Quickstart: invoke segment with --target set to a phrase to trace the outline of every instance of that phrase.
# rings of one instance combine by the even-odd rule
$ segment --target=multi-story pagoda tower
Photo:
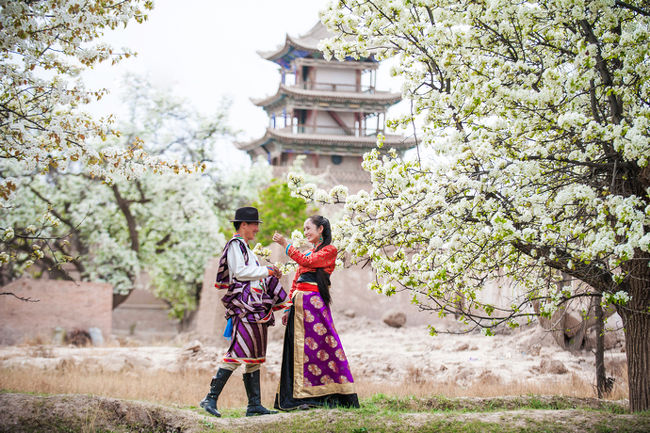
[[[330,182],[345,184],[353,188],[368,181],[366,174],[360,167],[363,154],[376,146],[377,134],[384,133],[385,114],[389,107],[401,100],[398,93],[383,92],[376,89],[376,72],[379,65],[373,58],[326,61],[318,47],[319,41],[331,36],[323,24],[319,22],[303,36],[293,37],[287,35],[284,45],[273,51],[259,53],[262,57],[279,65],[281,80],[278,90],[274,95],[253,101],[269,114],[269,124],[263,137],[248,143],[238,143],[238,148],[247,152],[254,159],[263,156],[271,165],[280,169],[291,164],[297,155],[307,155],[305,170],[315,173],[327,172]],[[414,142],[399,136],[385,134],[385,148],[391,147],[401,152],[413,146]]]

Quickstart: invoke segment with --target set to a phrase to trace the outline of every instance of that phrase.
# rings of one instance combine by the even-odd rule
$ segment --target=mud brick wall
[[[16,344],[32,338],[41,337],[46,341],[52,339],[55,327],[62,327],[68,332],[77,329],[87,330],[92,327],[100,328],[105,339],[110,336],[112,324],[112,288],[111,284],[52,280],[44,280],[21,278],[4,287],[0,291],[13,293],[18,296],[39,301],[37,302],[25,302],[8,295],[0,295],[0,344]]]

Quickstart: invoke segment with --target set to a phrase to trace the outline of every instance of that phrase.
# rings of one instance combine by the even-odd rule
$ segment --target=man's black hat
[[[231,222],[246,222],[253,223],[251,222],[263,223],[259,220],[259,216],[257,208],[252,207],[243,207],[236,210],[235,217]]]

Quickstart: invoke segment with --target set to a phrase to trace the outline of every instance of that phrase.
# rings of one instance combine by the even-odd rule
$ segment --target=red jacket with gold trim
[[[325,272],[331,275],[335,268],[335,264],[337,256],[337,249],[332,245],[327,245],[317,252],[314,248],[304,254],[292,245],[289,245],[286,250],[287,255],[299,265],[293,280],[291,289],[289,295],[289,300],[291,300],[296,289],[297,284],[297,280],[302,273],[313,272],[318,268],[323,268]]]

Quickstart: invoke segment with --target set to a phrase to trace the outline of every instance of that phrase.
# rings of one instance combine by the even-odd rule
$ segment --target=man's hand
[[[276,232],[276,233],[273,234],[272,240],[282,246],[286,248],[287,244],[288,246],[288,241],[280,234]]]
[[[282,323],[285,327],[286,326],[288,321],[289,311],[286,311],[282,316]]]
[[[277,278],[281,278],[282,277],[282,273],[280,269],[276,266],[275,265],[271,265],[270,267],[272,274],[270,275],[277,277]]]

